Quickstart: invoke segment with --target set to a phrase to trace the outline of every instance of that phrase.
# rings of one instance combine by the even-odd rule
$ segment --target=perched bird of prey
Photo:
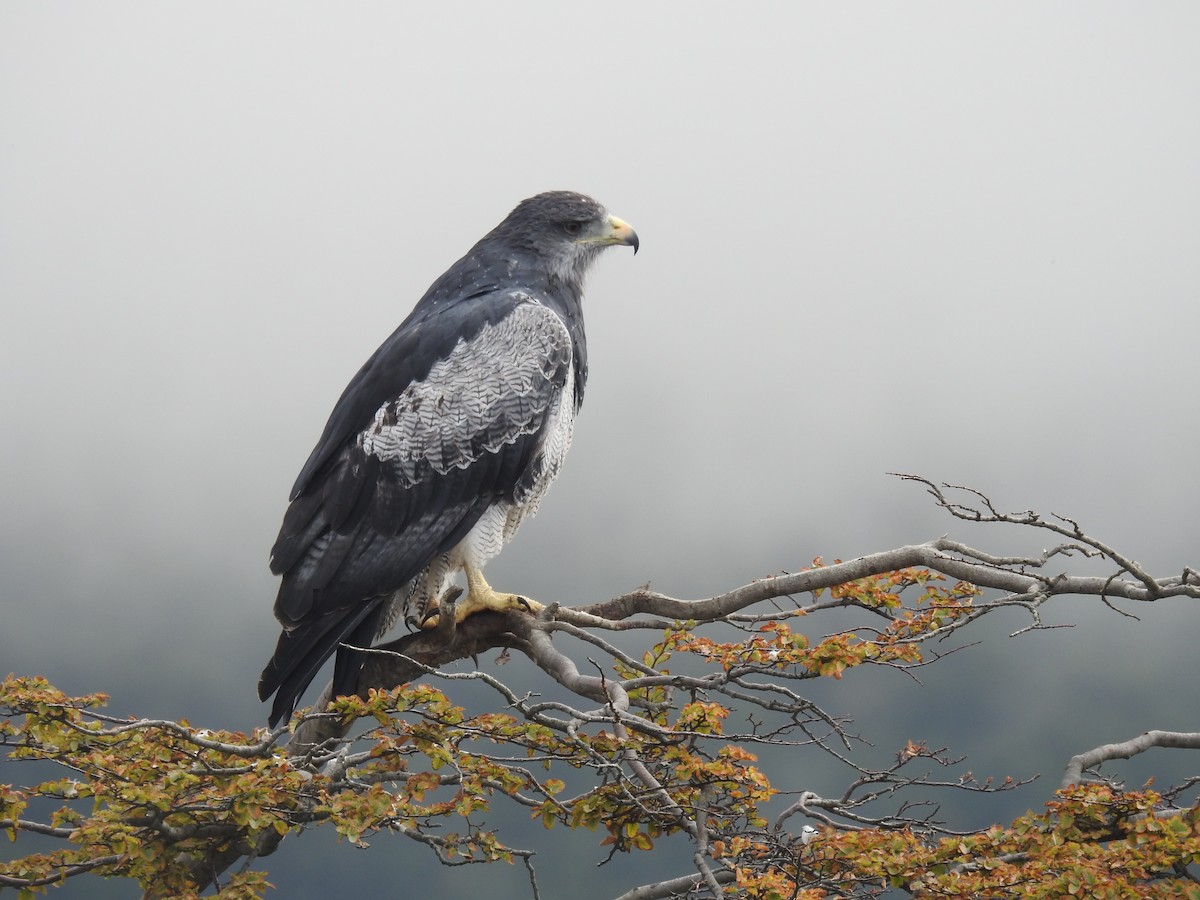
[[[465,573],[468,592],[455,609],[457,622],[476,611],[536,607],[519,596],[494,592],[481,571],[538,505],[564,459],[587,379],[587,355],[581,303],[585,273],[605,246],[640,246],[634,230],[590,198],[574,192],[547,192],[525,200],[430,287],[407,318],[358,371],[338,401],[319,440],[296,480],[271,559],[272,572],[283,576],[274,611],[284,630],[259,682],[260,699],[276,695],[269,720],[272,726],[289,715],[320,667],[336,651],[333,696],[354,692],[361,663],[339,644],[369,646],[402,616],[423,619],[460,570]]]

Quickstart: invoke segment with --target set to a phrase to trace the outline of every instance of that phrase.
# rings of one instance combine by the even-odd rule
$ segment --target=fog
[[[596,602],[647,582],[678,597],[704,597],[770,573],[951,534],[994,551],[1038,552],[1050,539],[953,522],[896,471],[973,485],[1003,508],[1060,512],[1161,575],[1200,563],[1196,338],[1200,320],[1200,7],[1185,3],[816,5],[640,4],[205,4],[9,2],[0,7],[0,604],[0,671],[45,675],[65,691],[109,691],[113,713],[181,717],[209,727],[250,729],[266,718],[253,687],[277,635],[267,558],[292,482],[346,382],[437,275],[527,195],[558,188],[589,192],[639,231],[641,253],[609,251],[592,274],[586,304],[591,376],[568,464],[538,514],[487,573],[495,587],[566,603]],[[1137,622],[1089,601],[1051,604],[1048,619],[1077,626],[1008,639],[1025,622],[1008,619],[918,688],[895,679],[849,678],[827,697],[872,723],[907,722],[897,741],[949,729],[978,772],[1048,773],[1018,808],[1043,803],[1067,754],[1154,728],[1196,729],[1194,702],[1162,687],[1197,682],[1195,603],[1139,605]],[[266,863],[284,897],[324,896],[302,859],[286,848]],[[435,863],[395,838],[363,854],[337,847],[347,867]],[[474,869],[437,874],[451,894],[500,876]],[[580,897],[619,894],[601,881],[575,889]]]

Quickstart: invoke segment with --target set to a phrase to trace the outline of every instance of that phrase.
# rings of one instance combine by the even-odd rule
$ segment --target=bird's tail
[[[259,696],[262,701],[275,694],[269,721],[271,728],[293,713],[300,697],[328,658],[337,651],[332,697],[354,692],[362,663],[361,656],[339,646],[344,643],[360,647],[370,646],[375,639],[385,605],[382,597],[352,610],[341,610],[281,633],[273,656],[261,674],[258,685]]]

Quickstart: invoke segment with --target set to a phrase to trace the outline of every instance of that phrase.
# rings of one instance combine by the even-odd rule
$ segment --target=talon
[[[426,606],[419,619],[415,619],[418,630],[431,630],[436,628],[440,619],[439,611],[442,605],[449,603],[452,607],[463,592],[462,588],[457,585],[453,585],[446,590],[436,602],[426,601]],[[456,623],[463,620],[456,616]]]
[[[468,595],[465,601],[456,608],[456,621],[461,622],[473,613],[487,610],[501,612],[522,608],[529,613],[535,613],[542,608],[540,603],[519,595],[497,592],[488,585],[480,570],[472,566],[465,566],[468,585]]]
[[[460,624],[471,615],[485,611],[504,612],[520,609],[531,614],[536,614],[544,608],[541,603],[520,595],[496,592],[484,579],[480,570],[467,565],[464,569],[467,575],[468,588],[466,597],[455,604],[455,621]],[[417,621],[411,618],[405,621],[416,621],[418,628],[425,630],[436,628],[440,618],[436,606]],[[452,588],[452,598],[459,598],[462,593],[461,588]]]

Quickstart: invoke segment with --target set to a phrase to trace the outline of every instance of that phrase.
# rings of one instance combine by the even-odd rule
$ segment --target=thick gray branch
[[[665,881],[639,886],[619,896],[616,900],[657,900],[683,895],[699,887],[703,879],[697,874],[692,874]],[[714,877],[718,884],[729,884],[733,882],[736,876],[732,871],[722,870],[714,873]]]
[[[594,626],[598,620],[623,620],[641,613],[681,621],[714,621],[762,601],[829,588],[855,580],[911,567],[925,567],[955,579],[1013,594],[1047,595],[1070,594],[1116,597],[1144,601],[1171,596],[1200,597],[1200,584],[1182,583],[1179,578],[1160,579],[1151,590],[1143,581],[1084,576],[1030,574],[991,563],[989,555],[943,537],[926,543],[898,548],[811,570],[761,579],[715,597],[699,600],[682,600],[644,589],[592,606],[560,609],[555,615],[560,621],[574,622],[576,613],[588,617],[575,624]],[[1022,559],[1018,562],[1024,568],[1038,568],[1053,555],[1042,557]]]
[[[1185,749],[1200,749],[1200,733],[1182,733],[1155,730],[1147,732],[1133,739],[1121,743],[1107,744],[1070,758],[1059,788],[1064,788],[1081,783],[1083,771],[1112,759],[1128,759],[1155,747],[1161,747]]]

